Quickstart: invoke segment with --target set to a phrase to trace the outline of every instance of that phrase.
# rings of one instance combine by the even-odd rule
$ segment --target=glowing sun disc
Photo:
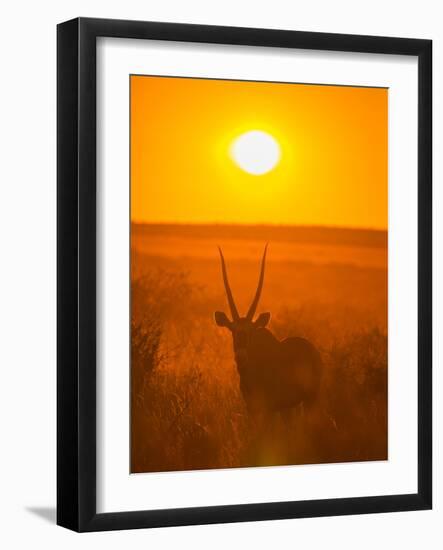
[[[272,170],[276,166],[280,159],[281,155],[280,147],[276,140],[268,133],[258,130],[252,130],[241,135],[232,143],[230,151],[231,156],[235,162],[240,168],[249,173],[255,175],[262,175]]]

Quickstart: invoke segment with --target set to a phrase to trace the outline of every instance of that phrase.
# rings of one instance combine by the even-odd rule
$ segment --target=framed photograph
[[[90,531],[429,509],[432,505],[432,331],[431,106],[432,42],[426,40],[81,18],[58,25],[58,524],[77,531]]]

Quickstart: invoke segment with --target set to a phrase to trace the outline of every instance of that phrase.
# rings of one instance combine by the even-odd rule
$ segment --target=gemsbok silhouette
[[[290,337],[280,341],[266,328],[270,318],[270,312],[261,313],[254,322],[254,318],[263,287],[267,249],[266,243],[262,259],[258,284],[255,296],[245,317],[240,317],[230,287],[223,252],[219,246],[222,275],[228,303],[232,317],[232,322],[223,311],[215,311],[215,321],[218,326],[228,328],[232,334],[235,359],[240,381],[240,389],[249,414],[280,412],[283,416],[299,405],[311,405],[315,400],[319,389],[322,371],[322,362],[319,352],[308,340],[298,337]]]

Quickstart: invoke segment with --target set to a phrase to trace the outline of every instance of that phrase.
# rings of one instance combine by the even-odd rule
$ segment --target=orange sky
[[[157,77],[131,76],[131,219],[138,222],[221,223],[258,223],[349,226],[387,229],[387,137],[388,93],[386,89]],[[270,133],[280,145],[282,153],[280,162],[271,172],[258,176],[243,171],[230,157],[229,148],[234,138],[250,130],[260,130]]]

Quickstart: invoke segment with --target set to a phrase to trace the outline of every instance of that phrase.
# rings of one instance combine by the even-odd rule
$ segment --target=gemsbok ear
[[[232,323],[231,322],[228,318],[224,312],[216,311],[214,315],[216,324],[221,327],[231,328]]]
[[[262,328],[266,327],[270,320],[271,315],[269,312],[265,312],[260,314],[254,323],[257,328]]]

